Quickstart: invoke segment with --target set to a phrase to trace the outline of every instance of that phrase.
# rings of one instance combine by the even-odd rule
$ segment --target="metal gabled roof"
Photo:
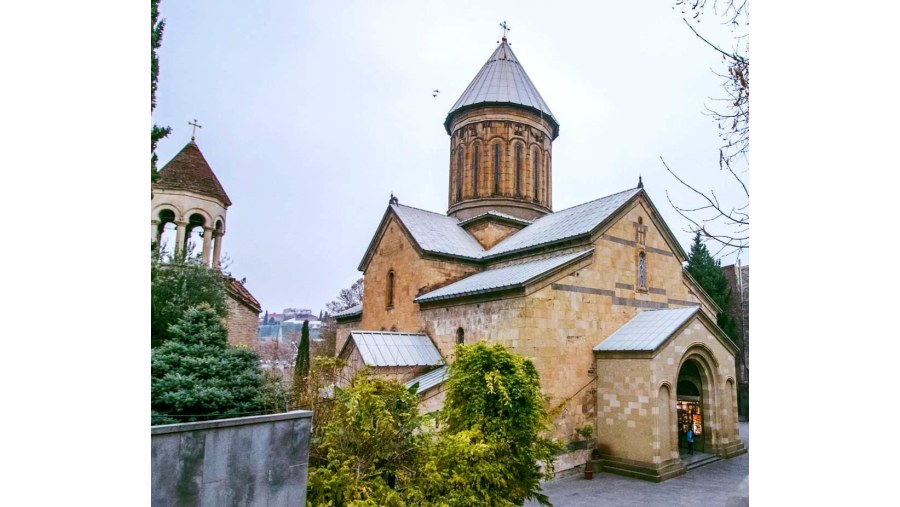
[[[493,210],[491,210],[461,221],[457,225],[464,227],[471,223],[494,217],[503,220],[516,223],[525,226],[530,225],[533,221],[524,219]]]
[[[350,331],[350,338],[347,343],[353,342],[359,351],[364,363],[369,366],[380,367],[405,366],[430,366],[443,365],[444,361],[436,347],[427,335],[423,333],[410,333],[375,331]]]
[[[458,111],[480,104],[508,104],[526,107],[547,117],[555,126],[553,137],[558,135],[558,123],[547,104],[539,93],[505,39],[496,49],[450,110],[445,121],[445,127],[450,135],[449,127],[452,116]]]
[[[333,316],[337,318],[347,317],[357,315],[361,315],[363,308],[361,303],[336,313]]]
[[[476,259],[480,259],[486,252],[476,239],[459,226],[459,221],[454,217],[431,212],[407,206],[392,203],[391,207],[423,251]]]
[[[421,394],[430,389],[446,381],[449,376],[449,366],[443,366],[432,371],[415,378],[405,383],[405,387],[409,388],[418,383],[418,386],[416,394]]]
[[[521,287],[571,262],[587,257],[593,252],[593,248],[582,251],[523,263],[485,271],[474,274],[454,283],[427,293],[415,298],[414,302],[419,303],[449,299],[465,296]]]
[[[699,306],[686,308],[654,310],[646,310],[638,314],[617,330],[605,340],[593,348],[594,351],[654,351],[700,310]]]
[[[563,210],[545,215],[537,219],[531,224],[503,240],[486,252],[485,257],[492,257],[507,253],[526,249],[567,239],[589,233],[610,216],[633,197],[641,192],[641,188],[634,188]]]

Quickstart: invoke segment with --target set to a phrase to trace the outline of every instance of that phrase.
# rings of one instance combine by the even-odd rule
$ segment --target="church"
[[[599,469],[658,482],[685,473],[688,459],[684,435],[689,427],[696,434],[695,450],[716,460],[747,452],[738,434],[735,359],[737,348],[715,323],[718,306],[682,268],[688,257],[637,178],[635,186],[558,212],[552,209],[552,143],[560,135],[560,125],[504,37],[448,113],[443,123],[450,140],[447,212],[439,213],[407,206],[392,196],[358,267],[366,280],[361,304],[338,314],[337,354],[347,360],[348,374],[364,366],[418,389],[421,411],[441,408],[448,365],[453,361],[455,345],[480,341],[496,343],[533,360],[556,414],[552,436],[568,446],[556,462],[558,472],[586,463],[592,454],[577,430],[592,426]]]

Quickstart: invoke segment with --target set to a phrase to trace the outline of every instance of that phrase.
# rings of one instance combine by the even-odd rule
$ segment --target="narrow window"
[[[638,274],[638,284],[640,288],[646,288],[646,257],[644,252],[639,253]]]
[[[521,145],[516,143],[515,152],[515,196],[520,198],[521,194],[521,174],[520,170],[521,164]]]
[[[456,194],[456,200],[459,201],[462,199],[463,175],[463,153],[461,147],[457,154],[457,171]]]
[[[493,169],[494,175],[494,187],[493,194],[499,194],[500,190],[500,148],[499,144],[494,144],[494,165]]]
[[[457,330],[456,335],[456,343],[459,344],[464,344],[464,332],[463,328],[459,327]]]
[[[393,307],[394,291],[394,287],[395,275],[392,269],[388,274],[387,300],[387,307]]]
[[[535,201],[539,200],[539,166],[538,151],[535,147],[533,158],[533,191],[532,195]]]
[[[474,148],[474,156],[473,179],[473,196],[476,197],[478,196],[479,172],[480,161],[479,156],[479,147],[477,144]]]

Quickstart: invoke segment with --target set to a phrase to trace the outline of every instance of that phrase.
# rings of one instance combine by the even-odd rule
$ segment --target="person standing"
[[[686,434],[686,438],[688,449],[689,456],[694,454],[694,432],[692,427],[689,427]]]

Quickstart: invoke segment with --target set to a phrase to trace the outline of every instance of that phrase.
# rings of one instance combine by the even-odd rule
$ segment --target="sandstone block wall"
[[[228,332],[228,344],[235,346],[240,345],[242,346],[253,347],[257,339],[257,329],[259,317],[258,313],[253,311],[229,294],[226,294],[226,305],[228,310],[228,314],[226,318],[226,325]]]
[[[717,453],[739,440],[733,355],[696,315],[689,325],[652,358],[612,358],[600,356],[597,360],[598,388],[598,446],[603,454],[648,464],[659,465],[679,457],[677,425],[677,384],[679,370],[687,359],[695,361],[702,372],[703,430],[708,452]]]
[[[423,329],[419,315],[418,305],[413,301],[419,294],[448,283],[480,270],[477,266],[446,261],[423,259],[403,231],[400,224],[392,217],[386,227],[386,231],[376,247],[376,251],[365,271],[365,284],[363,298],[364,311],[359,329],[411,332],[418,332]],[[388,306],[388,275],[392,270],[394,274],[394,290],[393,305]]]

